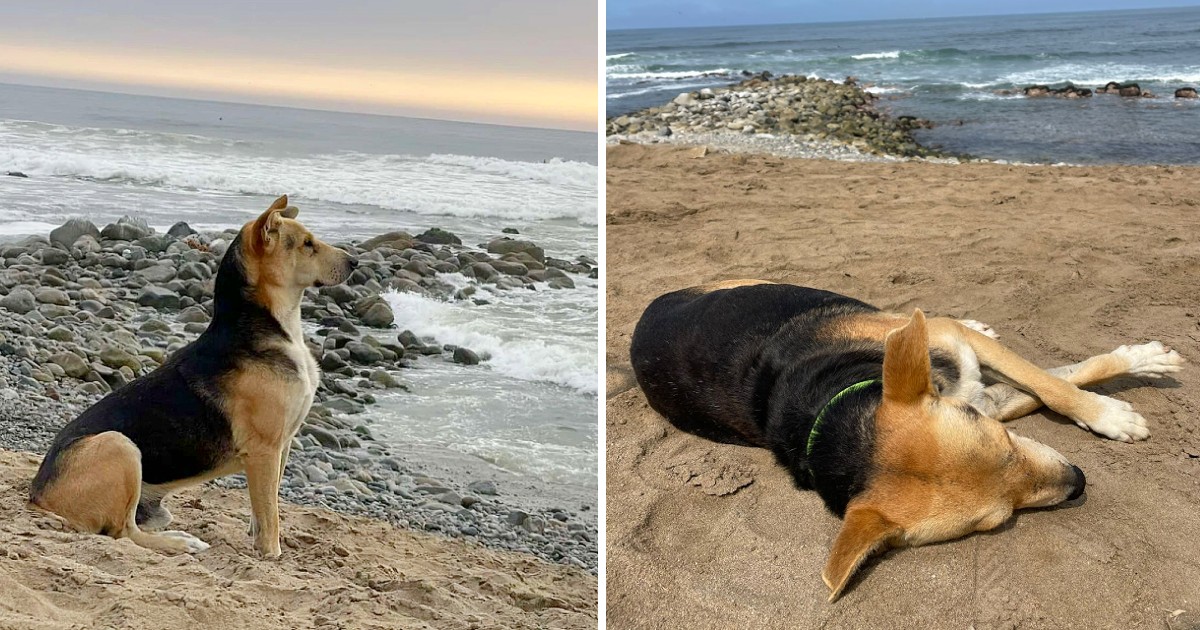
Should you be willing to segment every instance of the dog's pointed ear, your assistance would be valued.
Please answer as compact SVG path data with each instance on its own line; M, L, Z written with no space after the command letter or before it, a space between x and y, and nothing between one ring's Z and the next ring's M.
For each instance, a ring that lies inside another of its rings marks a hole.
M267 251L277 239L278 231L283 216L288 216L287 196L283 195L276 200L266 211L255 220L249 232L248 236L252 250L261 253ZM295 216L295 210L292 206L293 212L291 216Z
M833 602L842 594L850 579L870 554L889 543L890 539L901 532L901 528L890 521L874 508L862 506L849 508L846 514L842 528L833 546L822 574L822 579L831 591L828 602Z
M286 194L279 197L267 211L278 211L283 217L293 219L298 216L298 207L288 205L288 197Z
M923 397L935 394L929 352L929 339L925 317L920 309L916 309L907 325L889 332L885 340L885 351L883 367L883 395L885 401L907 404L914 403Z

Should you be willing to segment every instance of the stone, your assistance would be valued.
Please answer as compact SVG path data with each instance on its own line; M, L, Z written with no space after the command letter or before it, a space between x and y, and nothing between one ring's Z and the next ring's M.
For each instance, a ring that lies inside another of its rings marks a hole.
M341 449L341 444L336 434L328 430L312 424L305 423L301 426L299 434L314 437L323 447L335 449Z
M367 344L360 342L348 342L345 347L349 352L351 359L356 362L369 365L383 360L383 354L377 349Z
M58 326L48 331L47 336L49 339L62 342L68 342L74 340L74 333L62 326Z
M391 326L394 321L394 314L389 306L386 302L377 302L369 307L366 311L360 318L363 324L376 328L386 328Z
M116 223L107 225L101 232L100 236L105 239L128 241L134 241L149 235L153 232L144 221L126 216L121 219Z
M456 347L453 353L452 358L455 363L466 365L477 365L480 361L478 354L473 351L463 347Z
M415 240L426 243L435 244L450 244L461 245L462 241L459 237L452 233L437 227L432 227L425 232L417 236Z
M319 363L322 370L331 371L337 371L348 366L348 363L340 356L335 352L327 352L323 354Z
M180 299L179 295L172 291L161 287L149 286L143 289L136 302L142 306L151 307L160 310L177 310L180 306Z
M70 261L70 256L68 252L54 247L47 247L41 250L42 264L56 266L63 265Z
M52 355L49 359L50 362L61 367L68 376L81 379L87 375L92 369L85 360L78 355L72 352L62 352Z
M157 264L140 270L136 273L144 278L148 281L157 284L163 284L168 282L176 277L177 273L173 266L160 264Z
M180 221L171 226L172 227L168 229L167 234L176 238L182 238L193 235L198 233L190 227L186 222Z
M73 218L51 232L49 239L51 243L59 246L68 251L81 236L90 236L94 239L100 239L100 232L93 223L81 218Z
M36 308L36 303L35 296L27 289L23 287L18 287L11 290L9 294L0 299L0 307L3 307L10 311L23 315L28 313Z
M386 247L402 251L411 248L416 241L412 235L402 231L395 231L386 233L368 240L360 245L362 249L370 251L382 247Z
M500 255L516 252L525 252L539 262L544 262L545 257L543 249L530 241L518 240L507 237L501 237L490 241L486 244L486 248L489 253Z
M202 308L198 306L190 306L182 311L177 317L177 321L187 323L207 323L211 319L207 312Z
M132 354L118 347L110 346L100 351L99 358L102 364L114 369L118 369L123 366L127 367L135 372L141 368L141 362Z
M62 306L69 306L72 302L66 292L55 288L44 287L35 291L35 297L38 303L47 304L52 304Z

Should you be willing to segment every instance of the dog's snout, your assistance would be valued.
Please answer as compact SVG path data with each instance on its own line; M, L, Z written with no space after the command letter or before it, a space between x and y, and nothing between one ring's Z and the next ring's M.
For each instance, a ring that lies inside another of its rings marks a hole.
M1086 484L1086 478L1084 472L1078 467L1074 465L1070 465L1074 476L1074 480L1072 490L1067 499L1069 501L1077 499L1083 494Z
M348 267L352 270L356 269L359 265L358 260L352 256L348 256L347 261Z

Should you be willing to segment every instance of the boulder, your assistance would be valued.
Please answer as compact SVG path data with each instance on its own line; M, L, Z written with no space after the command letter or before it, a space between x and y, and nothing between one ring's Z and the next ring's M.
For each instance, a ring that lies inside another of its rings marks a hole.
M180 306L180 297L174 292L165 288L154 286L147 286L142 292L137 299L137 303L142 306L151 307L160 310L177 310Z
M433 244L450 244L461 245L462 241L459 237L452 233L437 227L434 227L415 237L416 241Z
M373 304L367 308L360 318L363 324L371 327L380 328L388 328L394 323L394 315L389 305L382 301Z
M489 253L500 255L517 252L524 252L528 254L535 260L539 262L544 262L545 256L543 249L530 241L513 239L508 237L500 237L487 243L486 248Z
M466 365L477 365L480 361L478 354L473 351L463 347L456 347L453 353L452 358L455 363Z
M167 234L176 238L183 238L192 235L197 234L197 232L191 228L186 222L181 221L171 226L167 232Z
M1200 98L1196 88L1188 87L1176 89L1174 93L1175 98L1182 98L1193 99Z
M103 238L112 240L133 241L150 235L153 231L144 220L125 216L113 224L109 224L101 231L100 236Z
M415 239L412 235L402 231L394 231L377 236L364 242L360 247L365 250L372 250L382 247L386 247L402 251L413 246Z
M61 226L50 232L50 242L64 249L70 249L79 238L83 236L90 236L94 239L100 239L100 232L95 225L86 219L78 218L74 218L69 220Z

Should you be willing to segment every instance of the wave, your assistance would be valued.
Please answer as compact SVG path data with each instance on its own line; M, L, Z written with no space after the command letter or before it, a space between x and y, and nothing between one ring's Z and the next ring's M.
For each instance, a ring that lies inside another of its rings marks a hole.
M505 321L499 314L489 315L503 303L480 306L465 302L446 302L414 294L390 291L382 294L393 310L397 327L410 330L419 336L431 336L440 343L461 346L492 357L483 364L507 376L521 380L554 383L588 394L597 394L596 349L594 339L589 340L586 335L572 337L553 332L553 321L532 321L526 309L521 311L524 322Z
M702 70L647 70L628 72L606 72L606 79L675 79L698 78L708 76L725 76L732 75L735 71L728 68L714 68Z
M1082 86L1097 85L1102 86L1109 81L1152 83L1200 83L1200 66L1168 68L1123 64L1103 63L1101 64L1062 64L1035 70L1010 73L998 79L997 84L1027 85L1035 83L1050 84L1070 82Z
M851 56L852 59L859 60L886 59L896 59L900 57L902 51L886 51L888 52L868 53L860 54Z
M179 190L246 194L277 195L283 190L298 197L342 204L360 204L421 214L466 217L494 217L511 220L574 219L586 225L596 225L598 169L590 164L559 159L538 163L459 155L380 155L349 152L291 157L278 157L233 150L229 147L209 148L200 143L182 146L174 139L158 142L149 141L157 134L142 132L142 141L132 145L119 133L101 134L91 130L79 137L78 130L58 125L39 124L35 127L0 120L0 170L18 170L34 176L67 176Z
M623 53L609 54L605 56L606 61L626 58L636 55L632 52L625 52Z

